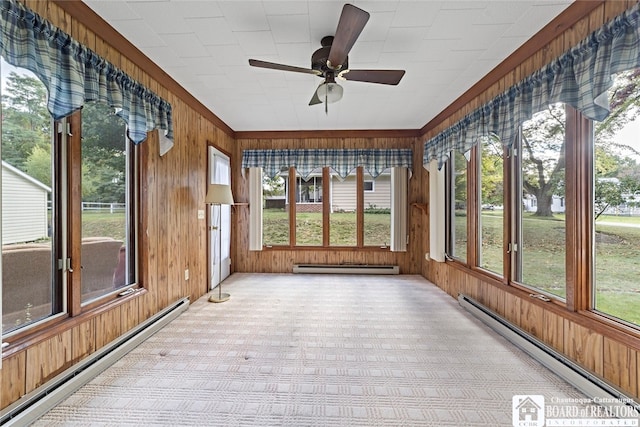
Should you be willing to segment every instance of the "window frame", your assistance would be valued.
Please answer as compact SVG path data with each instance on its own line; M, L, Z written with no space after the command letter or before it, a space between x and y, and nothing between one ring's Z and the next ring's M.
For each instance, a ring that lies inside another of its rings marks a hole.
M365 179L363 182L363 192L367 193L371 193L375 192L375 180L371 179ZM370 189L367 189L367 184L369 183L370 185Z
M294 167L289 168L287 174L287 182L286 201L288 208L289 230L289 244L274 245L264 243L261 249L254 248L254 250L292 249L301 250L308 250L329 249L337 251L358 249L384 251L391 251L391 246L369 245L364 244L364 179L365 174L364 167L360 166L355 169L357 198L356 203L356 245L350 246L338 246L330 244L330 209L331 199L330 195L331 177L331 167L322 167L322 192L322 210L323 232L322 245L296 245L296 197L297 193L289 190L296 187L299 178ZM256 232L262 233L263 227L254 226L250 231L252 235ZM391 196L395 189L391 185ZM256 185L257 179L249 185ZM262 188L259 192L262 196ZM261 236L263 242L265 236ZM409 196L405 194L405 199Z
M55 295L51 305L56 307L57 312L40 320L2 335L2 343L10 343L3 351L3 358L12 354L20 348L80 324L86 317L141 295L145 289L140 279L141 271L140 255L141 229L139 218L141 210L141 189L142 175L140 165L142 153L138 145L127 139L127 172L129 176L127 188L127 244L132 246L132 250L128 252L128 263L133 266L134 283L116 289L86 303L82 303L80 274L74 276L73 271L81 271L80 244L82 239L81 202L81 161L82 137L81 126L82 110L78 110L68 117L57 121L52 120L51 132L52 154L52 187L53 191L52 206L59 214L54 217L52 239L53 260L59 267L52 272L52 290ZM129 289L137 291L127 294L122 294ZM70 263L67 267L66 259L70 259Z

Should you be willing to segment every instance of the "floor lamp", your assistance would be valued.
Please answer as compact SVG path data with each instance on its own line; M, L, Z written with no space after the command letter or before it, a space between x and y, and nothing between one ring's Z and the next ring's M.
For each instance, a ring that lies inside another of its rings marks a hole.
M212 294L207 301L216 303L225 302L230 298L230 294L226 293L222 293L222 271L221 262L222 258L221 253L222 244L221 225L221 212L222 205L233 205L234 203L230 185L224 184L209 184L205 200L205 204L218 205L219 207L218 223L217 226L212 226L209 230L218 230L218 239L219 243L218 248L218 254L219 258L218 262L219 274L218 295Z

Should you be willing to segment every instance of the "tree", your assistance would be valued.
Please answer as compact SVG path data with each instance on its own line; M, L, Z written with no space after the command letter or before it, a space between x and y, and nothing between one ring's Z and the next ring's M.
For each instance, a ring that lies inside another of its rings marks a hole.
M273 178L263 175L263 183L262 181L263 189L263 194L265 197L269 196L280 196L285 194L285 180L279 175Z
M596 179L595 184L595 191L596 195L594 203L595 207L595 220L606 211L609 207L618 206L624 203L625 201L623 197L619 181L615 179Z
M596 164L595 203L597 210L608 205L612 205L620 200L614 193L634 193L640 186L640 174L637 163L631 158L624 156L624 152L639 155L637 150L619 140L618 133L626 124L640 117L640 68L616 75L609 95L611 112L605 120L594 123L595 160ZM564 191L565 147L565 116L562 104L550 105L547 110L535 114L532 119L524 123L522 129L523 175L523 188L526 193L534 195L537 200L536 216L552 216L551 205L554 195L562 195ZM602 181L598 183L599 178L620 178L620 185L615 189Z
M84 106L82 112L82 173L83 201L109 203L124 203L126 195L125 181L126 163L126 144L130 143L126 137L126 124L109 106L99 103L89 103Z
M454 180L455 202L454 210L466 210L467 202L467 167L468 163L464 155L460 154L457 150L452 153L453 157L454 167Z
M50 187L52 186L51 173L52 167L50 145L46 147L35 146L24 165L24 171L29 175Z
M525 192L536 197L537 203L537 209L534 215L548 217L552 216L552 204L553 196L563 193L565 162L565 113L563 104L554 104L548 106L547 110L537 113L522 126L522 165L523 171L522 184Z
M6 79L6 90L2 97L2 156L3 160L24 171L25 163L35 147L46 148L50 143L51 117L46 107L47 99L47 92L45 87L37 78L24 74L19 74L12 70Z
M504 205L503 157L503 147L499 138L495 135L491 135L482 145L481 164L481 198L482 204L499 205Z

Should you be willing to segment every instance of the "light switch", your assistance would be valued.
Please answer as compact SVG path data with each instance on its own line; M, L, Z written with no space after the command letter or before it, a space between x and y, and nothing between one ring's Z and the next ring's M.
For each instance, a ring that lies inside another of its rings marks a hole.
M198 210L197 215L198 219L205 219L205 211L203 210Z

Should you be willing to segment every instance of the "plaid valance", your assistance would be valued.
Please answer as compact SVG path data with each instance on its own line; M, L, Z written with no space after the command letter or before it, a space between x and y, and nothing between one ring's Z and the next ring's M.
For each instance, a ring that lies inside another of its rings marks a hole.
M520 125L550 104L562 102L579 110L589 119L601 121L609 114L607 91L612 86L614 74L640 66L640 4L636 3L633 7L592 33L577 45L549 64L466 116L457 123L426 142L424 148L423 163L426 169L431 160L437 160L440 169L453 150L464 153L491 134L495 134L508 146L514 142Z
M284 168L294 167L303 179L308 179L314 169L325 167L330 167L344 180L356 167L362 166L374 179L387 169L394 167L407 167L411 172L412 166L412 149L295 149L265 150L259 149L257 150L243 150L242 168L261 167L266 175L273 178Z
M0 53L9 64L31 70L43 83L49 92L48 109L55 120L68 116L82 107L84 103L95 101L107 104L115 109L117 115L124 119L128 126L129 138L135 143L141 143L147 136L147 132L158 128L165 131L165 144L173 139L172 112L170 104L120 70L88 48L82 45L70 36L15 0L0 0Z

